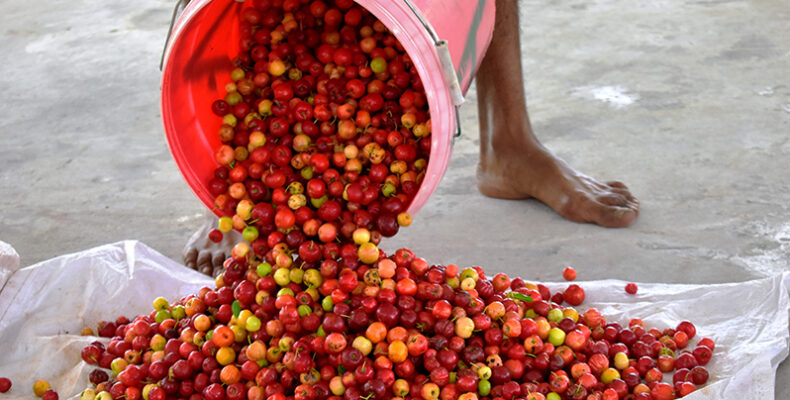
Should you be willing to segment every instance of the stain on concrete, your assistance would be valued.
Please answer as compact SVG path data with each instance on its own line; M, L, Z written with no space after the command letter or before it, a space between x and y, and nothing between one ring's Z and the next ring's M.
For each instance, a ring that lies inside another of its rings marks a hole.
M728 49L722 52L716 59L733 61L734 60L745 60L755 58L762 59L775 57L780 55L774 43L766 37L757 35L749 35L740 39L736 42Z
M719 6L724 5L722 4L739 3L743 3L743 0L706 0L702 1L694 1L689 4L692 4L712 7Z
M140 13L131 17L129 21L135 26L133 27L143 30L160 31L163 29L167 29L172 13L172 9L166 8L151 8L144 10Z
M678 110L684 108L685 104L677 93L653 91L645 91L641 93L642 97L639 105L644 108L651 111L662 110Z

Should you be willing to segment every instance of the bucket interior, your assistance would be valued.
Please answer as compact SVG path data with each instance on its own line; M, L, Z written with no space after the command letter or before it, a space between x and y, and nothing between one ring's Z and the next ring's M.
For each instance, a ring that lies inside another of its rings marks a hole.
M168 144L179 169L190 187L207 208L220 215L214 204L214 198L207 188L208 181L218 166L213 153L221 144L217 132L222 122L211 110L211 103L225 95L225 84L230 81L229 74L233 68L232 59L238 54L240 37L238 30L242 8L250 6L234 1L192 0L176 23L166 50L162 81L162 117ZM403 2L356 1L383 22L401 43L412 60L422 80L429 106L432 127L430 156L425 177L408 210L413 215L426 203L440 181L449 162L452 136L456 129L455 112L432 41L419 19Z

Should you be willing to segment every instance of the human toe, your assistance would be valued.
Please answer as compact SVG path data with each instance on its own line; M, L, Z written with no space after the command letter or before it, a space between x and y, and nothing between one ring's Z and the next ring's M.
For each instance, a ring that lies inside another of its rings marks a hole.
M600 203L596 205L596 206L592 215L591 221L601 226L611 228L617 228L626 227L632 224L638 216L638 208L635 208L630 205L621 206L617 205L608 205Z
M214 269L214 265L212 259L212 252L205 250L198 252L197 263L197 269L203 273L207 274L207 275L211 276Z
M227 256L224 251L219 250L212 252L211 260L211 264L215 269L219 269L223 268L224 261L226 260Z
M185 266L192 269L197 269L197 264L198 252L197 248L193 247L188 247L184 249L182 256L182 260Z

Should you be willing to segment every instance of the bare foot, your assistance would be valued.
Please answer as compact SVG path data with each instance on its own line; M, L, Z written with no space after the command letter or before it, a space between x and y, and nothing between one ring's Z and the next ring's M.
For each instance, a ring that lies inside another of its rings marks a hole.
M480 163L478 169L478 184L480 192L487 196L509 199L520 199L533 197L543 202L567 219L578 222L589 222L608 227L624 227L630 225L638 216L638 202L621 182L601 182L575 170L542 146L532 131L527 108L520 54L519 13L517 0L496 0L496 23L492 40L476 76L478 108L480 128Z
M575 170L540 145L527 153L515 154L511 156L500 154L482 157L478 169L478 187L481 193L487 196L505 199L515 199L536 198L550 207L563 217L572 221L593 223L606 227L627 227L637 218L639 203L624 184L616 181L604 183Z
M184 265L207 275L214 277L222 271L222 265L225 260L230 254L232 247L241 240L241 236L237 231L233 230L223 234L223 240L218 243L211 241L208 237L208 233L217 227L218 220L213 214L207 212L205 220L203 224L190 238L184 248L182 254Z

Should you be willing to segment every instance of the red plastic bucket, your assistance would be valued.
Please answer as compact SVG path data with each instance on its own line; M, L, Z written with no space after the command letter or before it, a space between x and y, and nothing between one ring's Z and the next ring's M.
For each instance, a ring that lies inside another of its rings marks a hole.
M232 0L191 0L174 23L164 52L161 91L162 118L169 148L184 178L200 200L210 209L214 210L214 198L205 186L218 164L213 155L221 143L216 133L222 122L211 111L211 103L224 95L224 86L233 67L231 60L238 52L240 39L237 28L245 3ZM403 45L415 65L425 88L430 110L432 129L431 153L425 177L409 209L414 215L427 201L438 185L448 166L453 138L459 129L457 111L491 40L495 15L494 0L356 0L360 4L381 20Z

